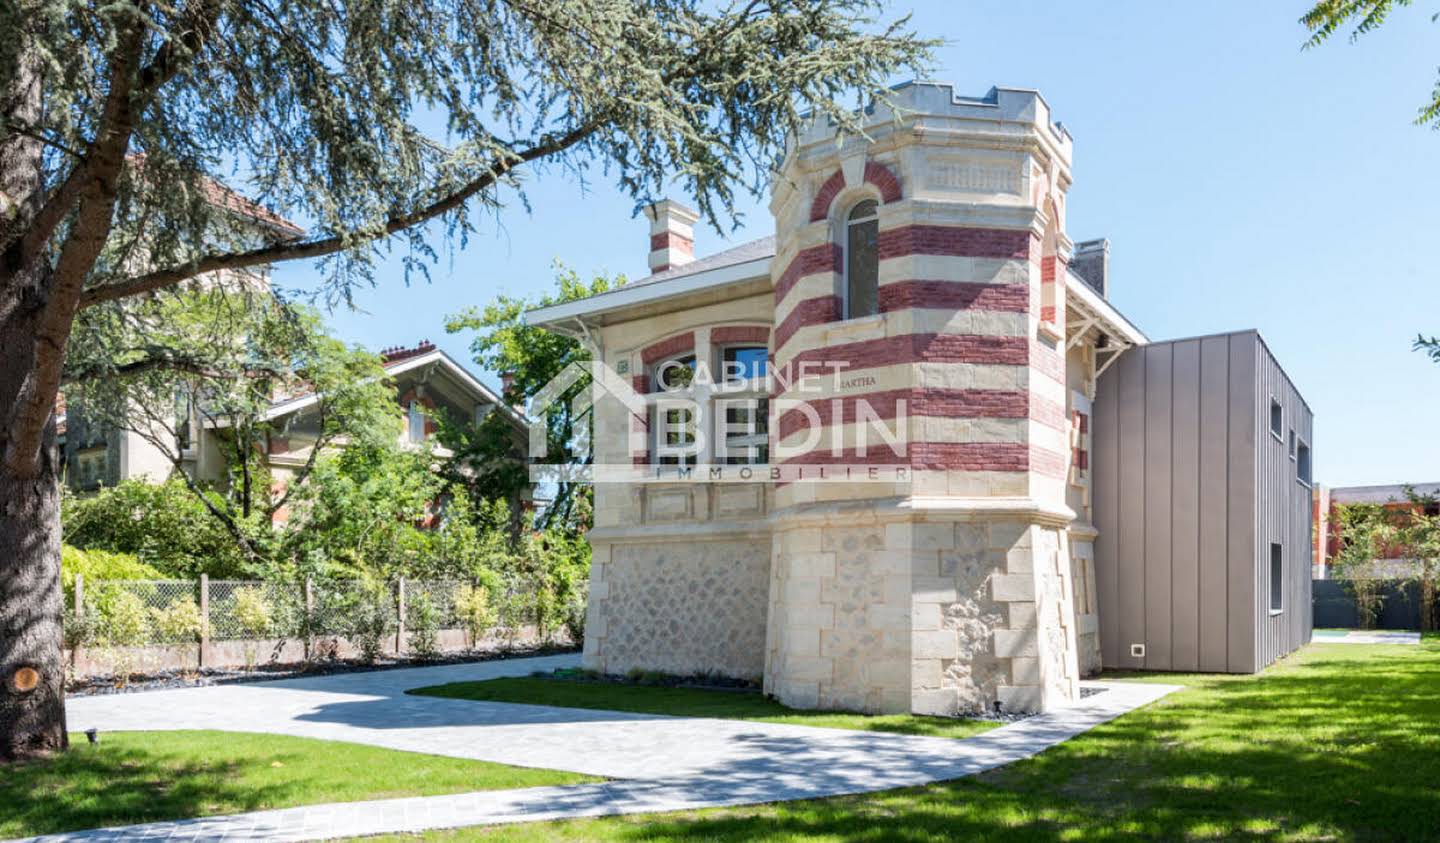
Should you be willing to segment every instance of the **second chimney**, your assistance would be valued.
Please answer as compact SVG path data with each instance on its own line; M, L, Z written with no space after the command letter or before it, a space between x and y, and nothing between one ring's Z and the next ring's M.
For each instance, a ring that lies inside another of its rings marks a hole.
M673 200L665 199L645 207L645 213L651 221L650 238L649 267L652 273L657 273L687 264L694 260L693 247L694 236L693 227L699 218L697 212Z
M1108 298L1109 252L1109 241L1103 238L1075 244L1074 251L1069 267L1072 272L1103 297Z

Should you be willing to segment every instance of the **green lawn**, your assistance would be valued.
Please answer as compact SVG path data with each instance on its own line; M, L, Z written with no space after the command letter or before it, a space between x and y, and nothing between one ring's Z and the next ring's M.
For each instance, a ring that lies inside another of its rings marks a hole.
M565 772L533 769L381 749L353 744L269 735L207 731L104 733L98 746L87 745L84 734L72 736L72 750L49 759L0 768L0 839L56 832L339 801L353 801L596 781L591 777Z
M1440 840L1440 638L1430 635L1420 647L1313 645L1257 677L1153 675L1138 680L1184 684L1187 689L1028 760L981 776L940 785L861 796L745 808L456 831L429 835L430 840L539 841L786 841L1153 840Z
M605 682L531 678L505 678L414 689L413 694L472 700L534 704L574 708L757 721L829 728L886 732L954 738L963 738L999 727L997 722L911 715L867 715L790 709L756 692L621 684Z

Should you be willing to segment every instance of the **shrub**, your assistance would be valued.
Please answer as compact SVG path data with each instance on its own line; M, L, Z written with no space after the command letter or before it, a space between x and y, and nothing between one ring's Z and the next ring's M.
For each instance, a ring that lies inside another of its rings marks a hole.
M150 609L152 627L160 641L169 642L194 641L200 636L203 623L199 606L193 598L183 597L173 601L163 609L155 608Z
M65 543L90 552L100 550L133 555L157 572L139 576L118 576L110 578L193 578L203 572L217 578L242 574L245 558L233 538L180 479L173 478L157 485L143 480L127 480L82 498L66 494L61 505L62 533Z
M76 575L82 575L88 585L107 580L148 580L161 579L165 576L157 569L142 562L133 554L96 550L83 550L66 544L62 547L61 562L62 586L69 601L73 604L74 586Z
M133 592L117 587L98 588L93 605L98 617L98 640L105 647L132 647L147 644L150 636L149 615L145 602Z
M373 584L365 584L360 587L351 616L351 623L348 632L350 639L360 651L362 661L373 664L382 656L384 640L394 629L394 603L386 587Z
M429 660L439 657L438 635L440 622L440 614L430 596L423 592L418 592L407 600L407 625L409 632L409 648L419 658Z
M246 638L264 638L272 628L273 615L271 607L262 588L257 586L244 586L236 589L232 596L232 611L240 632Z
M454 609L469 638L471 648L476 647L486 634L496 623L496 614L491 604L490 590L486 586L477 584L473 586L467 584L457 587L454 597Z

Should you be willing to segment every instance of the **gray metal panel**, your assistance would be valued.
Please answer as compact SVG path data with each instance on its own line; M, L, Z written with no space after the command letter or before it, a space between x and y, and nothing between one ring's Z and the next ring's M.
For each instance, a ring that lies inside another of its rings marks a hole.
M1173 472L1171 444L1172 348L1168 344L1145 349L1145 435L1142 452L1146 511L1144 520L1145 622L1143 641L1146 646L1145 669L1171 670L1172 585L1171 556L1171 488Z
M1143 668L1145 659L1132 656L1132 646L1146 642L1145 615L1146 597L1145 532L1147 520L1143 450L1146 426L1145 409L1145 351L1136 352L1126 352L1113 368L1119 378L1118 407L1120 450L1118 501L1118 518L1119 636L1120 664L1132 668Z
M1223 336L1201 339L1200 396L1200 485L1198 499L1200 589L1198 603L1200 623L1199 668L1204 671L1225 671L1228 664L1228 521L1225 502L1228 491L1228 424L1229 343Z
M1199 670L1200 619L1199 614L1200 580L1199 558L1200 538L1200 342L1192 340L1173 343L1172 459L1174 468L1171 517L1172 601L1172 669L1184 671Z
M1118 546L1118 474L1119 456L1118 381L1112 377L1102 381L1103 387L1098 386L1092 410L1092 507L1098 534L1095 543L1096 594L1103 666L1117 666L1122 663L1120 658Z
M1230 394L1228 452L1229 465L1228 500L1228 608L1229 638L1227 670L1231 672L1251 672L1256 669L1257 631L1256 502L1257 374L1258 336L1254 334L1230 335Z
M1257 344L1259 372L1257 398L1260 405L1257 446L1259 507L1256 555L1257 589L1257 621L1260 626L1257 668L1269 664L1309 641L1313 623L1310 589L1310 564L1312 519L1311 488L1299 482L1296 460L1291 457L1289 437L1293 430L1297 441L1311 445L1313 462L1313 414L1262 341ZM1271 614L1270 543L1282 545L1282 607L1278 613ZM1268 431L1271 399L1278 401L1282 410L1282 429L1279 441Z
M1288 455L1288 434L1278 443L1268 432L1270 394L1282 400L1287 432L1292 421L1298 438L1313 445L1310 411L1254 331L1156 344L1128 350L1099 381L1094 416L1094 506L1097 528L1096 561L1103 661L1106 667L1253 672L1309 640L1312 620L1309 605L1310 490L1296 482L1295 463ZM1285 611L1270 614L1270 543L1274 540L1285 547ZM1131 644L1145 644L1145 658L1130 657Z

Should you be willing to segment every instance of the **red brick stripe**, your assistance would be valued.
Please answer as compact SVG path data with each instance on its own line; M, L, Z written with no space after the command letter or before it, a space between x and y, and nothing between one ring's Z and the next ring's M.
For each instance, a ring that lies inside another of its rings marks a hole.
M775 330L775 349L780 349L801 327L838 321L841 315L841 299L833 294L800 301Z
M715 344L748 342L765 343L769 340L770 332L768 326L724 326L711 329L711 342Z
M937 280L908 280L882 285L879 290L879 305L882 312L914 308L945 309L971 309L987 311L1026 312L1029 306L1029 290L1025 284L994 284Z
M817 398L810 403L820 425L826 427L838 424L850 424L858 421L861 402L866 402L874 416L884 420L895 419L899 400L906 400L906 411L909 416L948 418L998 418L1023 419L1029 416L1029 393L1018 390L951 389L935 388L886 390L867 394ZM800 409L789 409L777 422L778 436L782 439L810 425L810 417ZM836 402L840 405L840 418L835 418Z
M887 203L899 200L902 194L899 180L887 166L877 162L867 161L864 170L864 181L880 189L882 201Z
M1004 259L1028 259L1030 239L1029 231L932 225L914 225L880 231L878 242L879 259L919 254Z
M1045 344L1038 341L1031 341L1031 364L1038 371L1061 383L1065 383L1065 363L1063 355L1057 348L1051 348Z
M642 362L647 365L685 351L693 351L695 347L695 337L692 331L670 337L647 347L641 351Z
M939 362L1026 365L1031 361L1030 341L1025 337L1002 337L961 334L942 334L926 333L876 339L806 350L795 355L786 365L793 366L806 362L845 362L849 370L870 368L901 363Z
M776 283L774 293L776 303L781 302L793 287L802 277L823 272L840 272L842 251L838 244L824 243L800 251L786 268Z
M916 442L907 444L905 455L896 454L886 443L876 443L868 447L863 457L855 448L845 448L837 457L827 446L781 461L782 465L906 465L919 469L1024 472L1030 469L1031 450L1026 444L1005 442L987 443Z
M810 210L810 221L813 222L825 219L828 215L830 206L836 196L845 186L843 171L837 170L822 184L812 202Z
M909 444L904 455L897 454L885 443L869 446L862 457L855 448L844 448L839 455L834 455L829 448L822 448L781 461L781 465L805 466L848 465L907 465L914 469L1011 472L1027 472L1032 470L1044 475L1061 478L1066 476L1066 459L1043 448L1008 442L984 443L918 442Z

